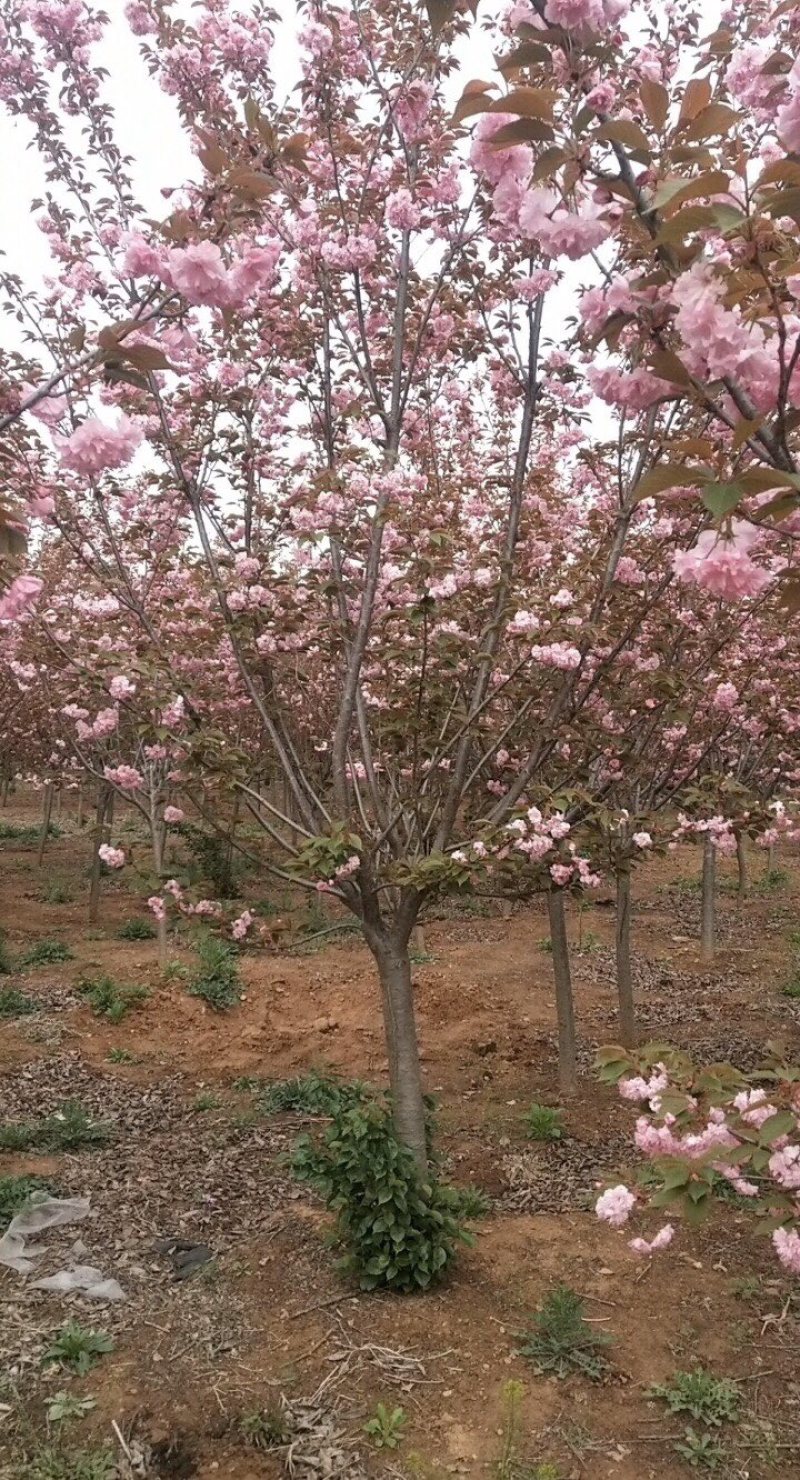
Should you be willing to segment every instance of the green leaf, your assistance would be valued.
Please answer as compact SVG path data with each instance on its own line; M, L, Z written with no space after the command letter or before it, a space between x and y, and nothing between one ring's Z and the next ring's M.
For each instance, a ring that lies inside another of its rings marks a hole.
M703 488L701 496L703 504L715 517L720 518L729 513L736 508L741 500L746 495L744 490L739 483L709 483Z

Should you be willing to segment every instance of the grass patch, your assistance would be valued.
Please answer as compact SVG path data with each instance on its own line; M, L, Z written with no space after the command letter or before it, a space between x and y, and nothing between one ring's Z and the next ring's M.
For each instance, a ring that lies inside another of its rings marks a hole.
M53 1189L46 1179L33 1175L9 1175L0 1177L0 1228L4 1228L7 1224L25 1205L34 1193L51 1194Z
M276 1081L266 1087L261 1102L261 1109L268 1115L284 1113L329 1117L364 1100L369 1091L367 1085L359 1081L346 1081L333 1076L312 1071L305 1075L282 1081Z
M66 1102L53 1114L35 1121L0 1124L0 1150L19 1152L29 1150L48 1152L67 1151L106 1144L110 1138L110 1129L105 1123L92 1121L84 1107L75 1101Z
M520 1346L520 1354L532 1362L539 1373L552 1373L559 1378L565 1378L574 1372L597 1382L610 1367L603 1353L612 1339L607 1333L598 1331L586 1322L584 1302L576 1291L565 1285L557 1285L535 1315L532 1329Z
M277 1408L271 1408L263 1411L254 1411L241 1415L237 1423L237 1431L243 1443L249 1447L263 1451L268 1451L283 1447L289 1443L291 1436L290 1430L283 1413Z
M55 1365L71 1371L80 1376L86 1375L101 1357L114 1350L114 1341L108 1333L83 1327L75 1319L68 1320L44 1354L43 1365Z
M201 998L216 1011L224 1011L240 1004L242 993L242 987L238 972L236 952L231 945L213 935L204 935L198 940L197 951L200 961L200 969L193 978L188 990L190 995Z
M718 1427L725 1422L737 1422L741 1407L741 1396L737 1384L728 1378L716 1378L705 1369L699 1367L692 1372L676 1371L664 1385L653 1385L649 1390L649 1395L664 1400L670 1413L686 1413L697 1422L713 1427Z
M37 843L41 835L41 826L19 826L2 821L0 825L0 842L17 842L25 844L32 844ZM48 828L47 836L56 839L62 837L62 829L57 824L51 823Z
M19 967L35 966L58 963L73 959L73 952L67 944L61 941L53 939L44 939L31 946L19 959Z
M0 1018L13 1018L30 1015L37 1011L37 1006L33 999L19 989L14 987L7 986L0 989Z
M536 1141L548 1143L560 1141L565 1135L564 1119L563 1112L560 1108L534 1103L530 1108L526 1117L526 1127L530 1138Z
M110 1448L106 1447L67 1452L56 1446L44 1446L28 1459L20 1473L20 1480L113 1480L119 1473L114 1455Z
M135 941L151 940L155 938L157 933L149 919L142 917L133 917L124 924L117 932L117 938L122 940Z
M67 884L62 881L52 881L39 892L39 902L56 905L72 903L74 899L74 893Z
M86 1001L95 1015L105 1017L114 1024L119 1023L131 1008L148 998L148 993L144 987L128 985L120 985L107 975L96 979L88 979L81 982L78 988L80 994Z

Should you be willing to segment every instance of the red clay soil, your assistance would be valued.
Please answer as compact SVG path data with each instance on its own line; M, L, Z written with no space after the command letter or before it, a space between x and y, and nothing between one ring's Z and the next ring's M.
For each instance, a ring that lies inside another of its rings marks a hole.
M7 1361L14 1379L0 1436L15 1480L46 1439L43 1404L57 1389L94 1396L97 1406L57 1441L68 1451L113 1439L112 1421L150 1456L143 1474L243 1479L288 1474L284 1452L264 1453L242 1442L241 1417L316 1395L353 1449L351 1475L677 1480L694 1472L674 1449L692 1420L648 1396L649 1386L700 1364L741 1384L742 1419L722 1430L719 1475L734 1477L800 1476L800 1399L795 1360L800 1304L744 1211L722 1206L700 1233L683 1230L660 1262L642 1263L590 1212L598 1181L633 1169L630 1108L592 1078L594 1047L614 1039L613 909L596 903L571 920L583 1078L577 1099L564 1105L567 1137L544 1148L527 1139L524 1118L531 1101L558 1104L552 991L544 909L528 909L510 919L466 914L425 924L425 957L414 969L426 1084L439 1100L440 1142L450 1180L483 1188L494 1202L451 1278L436 1292L406 1299L356 1293L336 1270L325 1213L286 1168L285 1155L305 1121L260 1113L258 1085L322 1067L381 1083L386 1069L373 967L363 945L322 935L313 954L248 951L240 959L245 999L232 1011L218 1014L187 992L186 973L159 979L154 942L118 940L117 929L143 908L132 878L109 880L97 929L86 926L88 838L68 821L37 870L34 847L0 843L0 921L12 957L44 938L68 943L75 957L0 979L31 995L39 1011L0 1022L0 1122L25 1121L74 1097L112 1128L110 1145L41 1158L0 1152L0 1176L37 1171L63 1194L92 1196L90 1223L46 1237L53 1259L81 1234L91 1261L121 1280L129 1298L114 1307L33 1290L19 1275L0 1268L0 1366ZM637 997L646 1036L680 1044L704 1058L755 1065L775 1038L798 1054L798 1005L780 990L792 970L800 868L782 858L783 877L739 900L724 869L718 958L701 965L696 947L698 854L690 849L639 871L634 931ZM604 1381L538 1376L517 1350L536 1308L559 1281L582 1293L590 1322L613 1337ZM68 1316L111 1332L115 1348L84 1379L42 1370L42 1352ZM83 978L103 976L148 988L149 997L116 1025L94 1015L77 989ZM177 1283L154 1241L169 1234L208 1244L214 1258L191 1278ZM378 1401L404 1408L407 1421L397 1450L372 1449L362 1429ZM510 1378L523 1384L514 1442L517 1468L497 1469L508 1435ZM3 821L31 822L33 805L9 808ZM190 971L192 949L176 942L173 961Z

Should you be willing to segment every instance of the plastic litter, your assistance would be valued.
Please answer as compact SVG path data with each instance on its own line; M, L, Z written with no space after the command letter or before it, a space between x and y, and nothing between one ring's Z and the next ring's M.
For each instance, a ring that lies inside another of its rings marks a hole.
M82 1265L60 1271L56 1275L31 1282L33 1288L63 1292L80 1291L92 1298L103 1300L119 1300L125 1298L125 1292L115 1279L104 1277L101 1271L91 1266Z
M46 1196L32 1198L28 1205L15 1215L0 1240L0 1264L23 1274L32 1273L35 1260L45 1252L42 1247L29 1243L30 1239L51 1228L81 1221L90 1215L89 1198L55 1198ZM106 1279L100 1270L88 1265L73 1265L51 1276L32 1282L33 1287L62 1292L79 1291L92 1298L104 1300L119 1300L126 1297L116 1279ZM85 1247L79 1240L73 1248L73 1254L86 1254Z

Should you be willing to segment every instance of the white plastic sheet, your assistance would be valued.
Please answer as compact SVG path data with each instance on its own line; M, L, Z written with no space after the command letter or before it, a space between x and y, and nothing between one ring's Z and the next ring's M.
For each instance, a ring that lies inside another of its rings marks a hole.
M0 1264L25 1275L34 1271L34 1261L46 1251L41 1247L28 1241L51 1228L81 1221L90 1215L89 1198L59 1198L34 1196L28 1204L15 1216L0 1239ZM103 1300L124 1299L124 1292L116 1280L106 1278L100 1270L88 1265L72 1265L51 1276L32 1282L35 1288L64 1292L79 1291L92 1298ZM85 1252L83 1245L77 1244L72 1253Z

